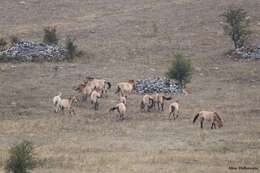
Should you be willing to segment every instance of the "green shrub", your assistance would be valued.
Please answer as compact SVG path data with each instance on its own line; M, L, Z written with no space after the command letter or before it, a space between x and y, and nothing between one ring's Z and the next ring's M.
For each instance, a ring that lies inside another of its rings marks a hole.
M56 29L55 27L45 27L44 29L44 33L43 42L47 44L58 44L58 40L59 41L57 36Z
M8 43L7 42L5 38L4 37L0 37L0 51L4 50Z
M32 151L33 151L33 147L31 143L26 141L22 142L23 143L18 144L10 149L10 156L6 163L5 169L7 173L29 173L36 165L36 160L34 159Z
M191 77L192 73L192 67L191 60L184 58L184 56L182 54L178 53L175 55L175 59L172 64L172 65L169 69L166 75L167 75L167 77L171 79L176 79L174 80L178 81L182 88L186 86L184 85L189 82L190 82Z
M66 51L67 49L66 56L67 60L73 60L77 53L77 47L75 43L75 39L72 37L71 36L67 36L65 46Z
M224 23L223 28L226 34L230 36L233 42L235 48L239 48L244 46L244 45L247 40L250 33L249 28L248 30L249 25L249 21L247 18L247 12L243 9L234 7L230 7L220 16L223 16L224 20Z

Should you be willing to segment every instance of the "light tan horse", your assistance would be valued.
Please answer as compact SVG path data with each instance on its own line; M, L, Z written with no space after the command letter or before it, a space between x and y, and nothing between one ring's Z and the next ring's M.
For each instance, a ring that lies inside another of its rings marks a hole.
M124 116L126 112L126 107L124 103L119 103L114 107L113 107L108 111L110 112L116 110L118 111L120 118L119 116L120 120L123 120L124 118Z
M102 94L103 94L107 92L107 90L111 88L111 84L110 82L103 79L98 79L91 77L86 77L87 81L84 83L86 84L92 89L96 88L97 89L102 91L101 95Z
M164 111L164 100L171 100L172 98L173 97L168 97L166 96L162 93L156 93L152 95L153 99L153 102L154 100L153 105L155 109L156 105L154 104L157 104L159 112L160 110L163 111Z
M215 128L216 130L216 122L218 127L219 128L223 127L223 121L220 117L217 112L206 111L202 111L197 114L196 115L193 120L193 123L195 123L198 118L200 118L201 128L203 128L203 124L204 120L211 122L211 129Z
M134 90L135 86L135 82L134 80L130 80L127 82L121 82L117 84L117 89L115 93L116 95L117 93L122 96L126 96L128 95Z
M171 103L169 106L169 120L171 120L171 114L172 116L174 119L174 120L178 118L179 114L179 109L180 105L179 107L179 102L177 99L176 102Z
M146 111L150 111L150 110L153 106L154 105L154 101L152 96L148 94L145 94L142 99L140 106L142 110L145 110L146 108Z

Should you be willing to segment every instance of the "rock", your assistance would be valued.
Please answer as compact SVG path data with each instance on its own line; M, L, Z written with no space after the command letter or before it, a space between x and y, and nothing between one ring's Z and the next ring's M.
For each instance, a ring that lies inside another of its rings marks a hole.
M137 80L136 87L136 91L139 93L150 93L159 92L170 93L175 94L181 91L181 89L180 87L175 81L167 79L162 79L159 78L155 79L149 79Z
M37 43L30 41L20 41L9 48L0 53L1 55L5 55L5 60L8 61L14 60L21 61L29 62L34 61L61 61L65 59L66 49L60 47L56 45L51 45L43 43Z

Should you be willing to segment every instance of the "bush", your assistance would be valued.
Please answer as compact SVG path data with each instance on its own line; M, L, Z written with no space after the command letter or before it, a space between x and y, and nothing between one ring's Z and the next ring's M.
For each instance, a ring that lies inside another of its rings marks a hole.
M191 60L184 58L185 57L181 54L179 53L175 55L175 59L172 64L172 65L168 71L166 75L171 79L174 79L178 81L182 88L186 86L184 85L189 82L190 82L192 71Z
M76 56L77 52L77 47L75 43L75 39L70 36L67 36L66 42L65 45L65 49L67 50L66 54L66 58L69 60L75 59L73 58Z
M25 141L19 144L18 144L10 149L10 156L6 164L5 169L7 173L28 173L36 166L36 162L33 156L33 152L32 154L33 149L32 144L29 142Z
M4 50L7 44L8 44L5 38L4 37L0 37L0 51Z
M233 42L235 49L243 47L249 36L250 32L248 28L249 26L249 21L247 18L247 13L244 9L232 7L229 7L222 15L224 19L224 23L223 28L226 34L230 36Z
M56 32L56 28L54 27L45 27L44 29L44 33L43 42L47 44L58 44L58 38Z
M12 45L13 45L21 41L20 40L16 35L11 35L9 39L10 39L11 46Z

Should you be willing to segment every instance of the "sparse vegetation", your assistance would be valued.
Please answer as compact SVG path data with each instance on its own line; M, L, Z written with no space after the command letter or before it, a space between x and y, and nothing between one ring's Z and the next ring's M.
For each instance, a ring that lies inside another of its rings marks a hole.
M56 27L45 27L44 29L44 33L43 42L49 44L58 44L58 40L59 42L58 37L56 31Z
M226 34L231 37L232 40L235 48L236 49L244 46L245 43L248 39L249 33L250 35L249 26L249 21L247 17L247 12L243 9L241 8L229 7L222 15L224 19L224 23L223 28Z
M33 156L33 147L31 143L27 141L21 142L23 143L18 144L10 149L10 157L7 161L5 168L6 172L9 173L29 173L36 165L36 161L34 157Z
M178 53L175 55L175 59L172 64L172 65L168 71L166 75L170 78L173 79L177 80L181 86L181 87L185 87L185 84L189 82L190 82L192 71L191 60L184 58L184 56L182 54Z
M75 39L72 37L71 36L67 36L65 45L65 49L67 50L66 54L66 58L69 60L73 60L76 55L77 55L77 47L75 43Z
M15 35L11 35L13 36L10 36L9 40L10 39L11 46L12 45L13 45L19 42L21 40Z
M4 37L0 37L0 51L4 50L8 43L7 42L5 38Z

